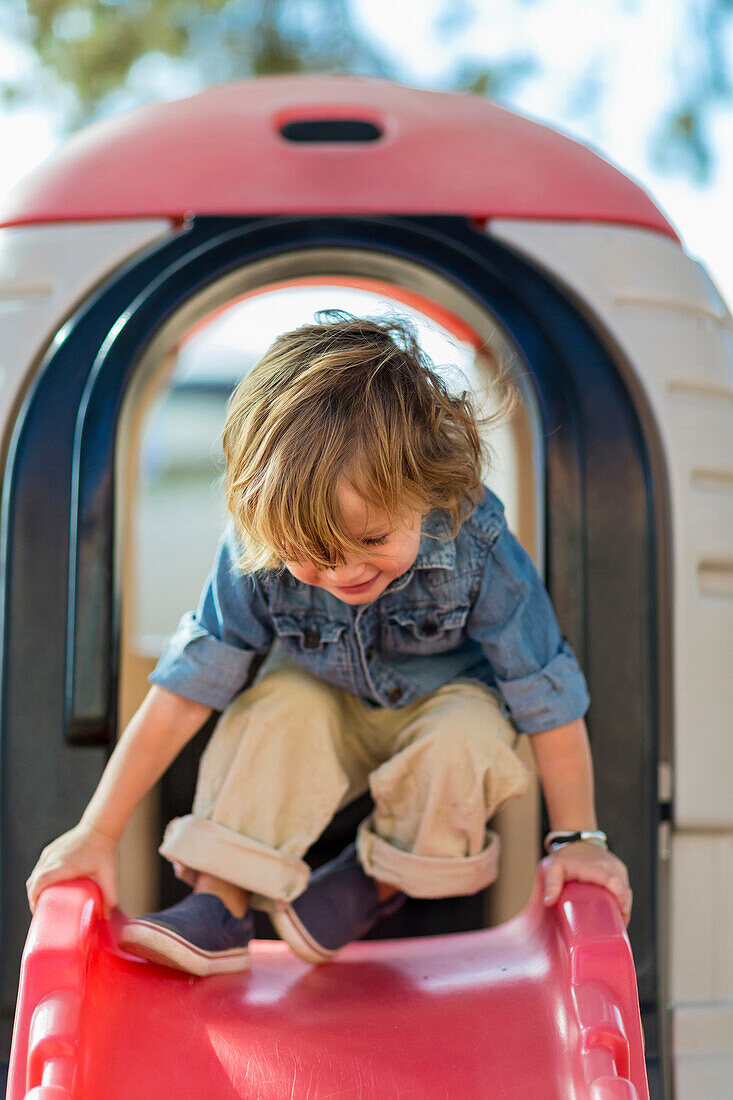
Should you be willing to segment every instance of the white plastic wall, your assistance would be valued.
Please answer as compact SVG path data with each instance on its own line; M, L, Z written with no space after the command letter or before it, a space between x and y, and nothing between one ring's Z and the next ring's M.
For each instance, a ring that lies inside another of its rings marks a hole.
M666 961L672 1017L675 1100L718 1100L729 1093L733 1067L733 745L730 722L733 711L733 407L733 319L704 269L670 239L648 230L577 223L493 221L487 231L543 268L560 284L566 284L587 314L604 324L630 365L629 388L642 391L661 442L671 498L674 674L672 754L673 823L668 848L671 864Z
M0 229L0 347L3 351L0 366L0 454L5 455L17 408L46 350L64 321L105 277L132 255L158 238L172 232L168 220L154 220L19 226Z

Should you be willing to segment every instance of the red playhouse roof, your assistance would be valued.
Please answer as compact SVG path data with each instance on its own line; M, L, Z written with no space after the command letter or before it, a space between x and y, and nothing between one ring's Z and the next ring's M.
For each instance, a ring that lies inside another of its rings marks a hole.
M87 220L198 215L451 214L479 219L520 218L606 222L647 227L677 238L675 231L642 188L592 150L545 125L517 115L478 95L416 89L386 80L342 74L269 76L212 87L188 99L153 104L85 128L25 179L0 204L0 225ZM376 127L377 140L290 140L280 132L285 125L313 120L356 120Z

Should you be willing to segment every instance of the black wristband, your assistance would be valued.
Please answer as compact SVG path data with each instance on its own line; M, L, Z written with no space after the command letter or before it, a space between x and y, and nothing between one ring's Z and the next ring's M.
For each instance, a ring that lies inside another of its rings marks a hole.
M584 830L573 832L566 832L559 830L553 830L548 833L544 841L544 851L548 854L563 846L579 841L591 842L607 850L608 844L606 834L599 830Z

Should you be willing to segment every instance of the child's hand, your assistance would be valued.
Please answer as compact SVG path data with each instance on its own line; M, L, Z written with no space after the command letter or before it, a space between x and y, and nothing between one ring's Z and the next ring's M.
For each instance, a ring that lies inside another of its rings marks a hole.
M106 913L118 903L116 867L116 855L117 841L89 826L81 823L59 837L45 848L27 882L26 886L31 912L34 912L40 893L51 884L79 877L88 877L94 880L101 889L105 904Z
M543 860L544 876L544 906L552 906L559 897L565 882L574 880L595 883L609 890L618 903L625 925L628 926L632 904L632 892L629 886L628 873L624 864L615 856L598 845L587 841L577 841L560 848Z

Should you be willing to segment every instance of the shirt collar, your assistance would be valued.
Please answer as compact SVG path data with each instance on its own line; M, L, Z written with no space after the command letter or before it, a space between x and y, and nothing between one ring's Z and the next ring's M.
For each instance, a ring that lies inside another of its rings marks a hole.
M412 565L404 574L390 582L380 597L400 590L407 586L414 574L415 570L421 569L442 568L452 569L455 565L455 549L454 540L450 538L452 525L446 513L434 509L423 518L421 538L417 555ZM440 540L429 536L441 536Z
M423 518L421 538L419 548L412 569L446 568L451 570L455 565L455 546L454 539L450 538L452 524L448 516L443 510L434 509Z

